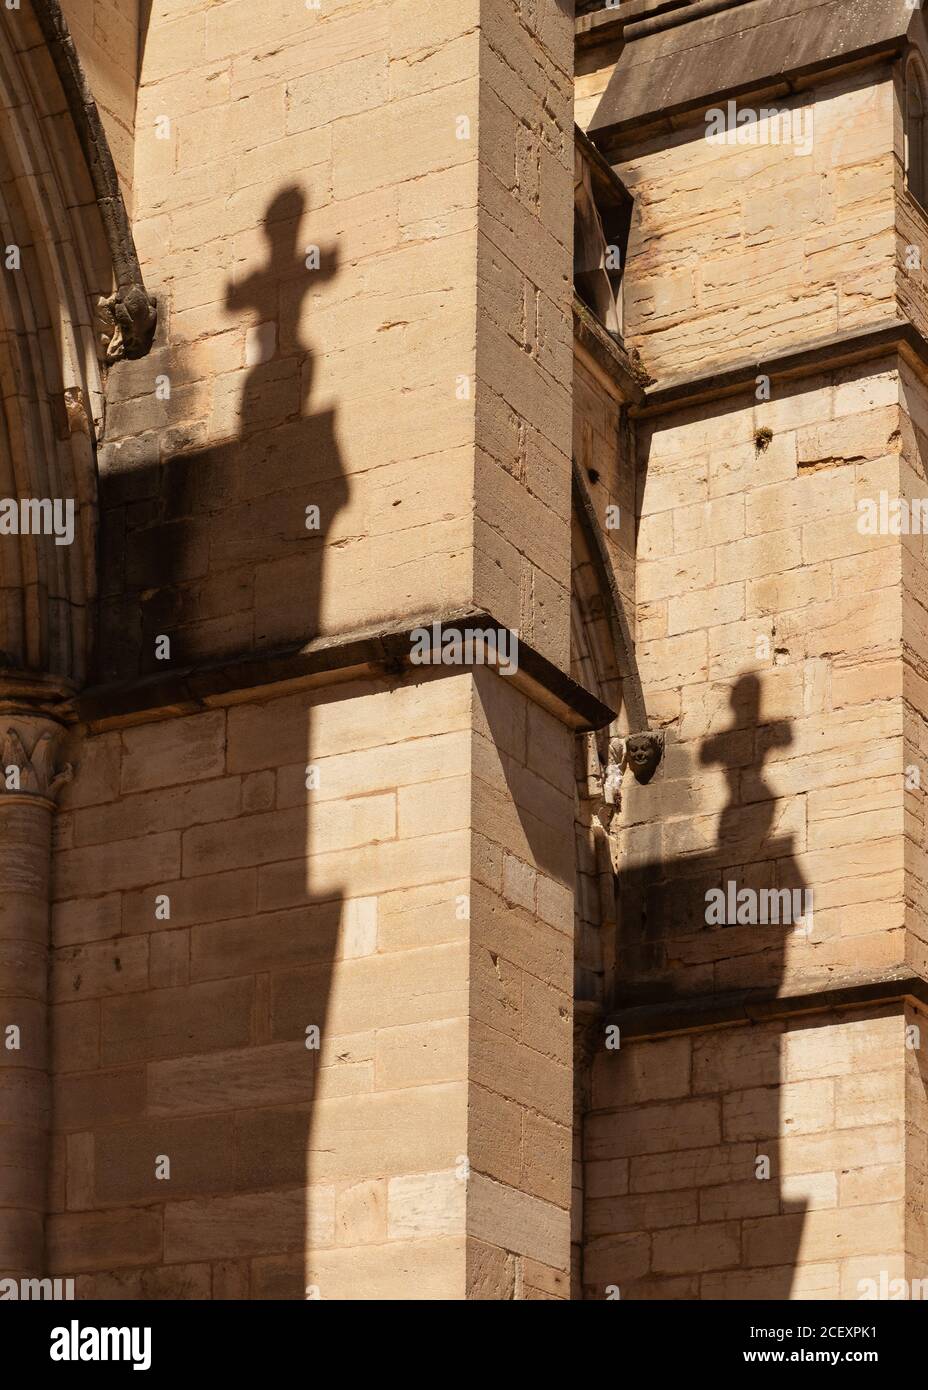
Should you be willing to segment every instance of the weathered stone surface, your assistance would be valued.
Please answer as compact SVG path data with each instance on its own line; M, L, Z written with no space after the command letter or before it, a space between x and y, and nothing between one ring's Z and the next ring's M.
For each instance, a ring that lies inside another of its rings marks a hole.
M928 594L920 529L861 526L862 506L924 493L928 300L895 55L908 28L924 44L924 21L897 0L761 0L695 7L637 3L582 13L576 81L569 4L268 3L155 1L144 36L123 0L64 0L130 203L138 254L159 298L159 335L148 357L116 364L85 411L66 380L48 438L87 444L81 523L99 521L96 666L74 703L4 668L4 701L61 705L75 777L37 820L36 786L0 788L0 1037L12 1020L22 1045L0 1053L0 1205L10 1211L1 1258L42 1257L44 1210L49 1264L97 1298L851 1299L873 1271L927 1268L923 1144L928 1132L923 1037L928 961L924 780L928 759ZM517 672L409 663L411 627L486 612L521 641ZM574 306L571 217L578 169L598 266L617 240L606 325ZM735 85L738 109L769 108L739 141L706 141L706 115ZM78 168L62 191L88 235L46 248L53 272L93 243L89 187ZM71 631L41 551L23 611ZM11 405L7 474L20 479L25 446ZM608 165L573 129L571 103L608 152ZM91 573L56 553L57 569L89 589Z

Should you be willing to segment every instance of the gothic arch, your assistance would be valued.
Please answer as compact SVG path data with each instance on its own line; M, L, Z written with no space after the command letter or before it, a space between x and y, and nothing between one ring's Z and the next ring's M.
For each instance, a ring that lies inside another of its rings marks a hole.
M608 769L610 737L617 733L623 721L621 676L616 658L608 611L584 531L575 509L572 522L571 675L618 715L608 728L575 736L576 799L575 804L575 998L603 1004L606 976L612 963L606 959L607 944L614 934L616 915L614 876L604 799L604 784Z
M906 59L904 71L904 148L905 182L910 195L923 207L928 206L928 123L928 76L923 60L913 48Z
M629 731L623 666L631 670L631 649L626 647L616 607L618 596L611 575L596 518L580 469L574 462L571 538L571 676L614 711L616 716L608 728L575 735L574 1020L574 1150L577 1161L574 1200L583 1208L583 1124L590 1100L591 1055L599 1035L597 1029L609 997L618 921L614 850L605 784L609 763L610 741L621 731ZM582 1296L582 1239L575 1236L572 1249L572 1297Z
M100 172L89 169L87 128L97 113L88 92L75 108L59 76L65 42L78 62L56 3L38 0L30 7L0 12L0 244L0 499L47 499L73 505L73 543L57 544L54 534L0 535L0 670L5 698L57 699L68 695L86 677L96 583L95 528L95 439L102 423L103 385L96 311L121 281L99 196ZM56 50L47 42L48 23L58 24L52 35Z
M616 918L614 866L610 825L613 813L608 798L615 789L606 785L611 773L615 778L614 756L617 738L646 728L643 694L635 665L631 639L604 539L579 466L573 463L571 622L571 675L616 714L609 727L576 736L576 793L575 998L602 1005L612 971Z

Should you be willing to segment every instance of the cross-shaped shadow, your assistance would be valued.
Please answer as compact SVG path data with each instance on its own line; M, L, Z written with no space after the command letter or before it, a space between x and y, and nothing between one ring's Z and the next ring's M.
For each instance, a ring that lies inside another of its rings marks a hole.
M325 589L326 541L350 494L338 442L335 409L310 410L316 361L307 324L317 290L339 273L335 250L315 247L304 193L288 186L269 201L262 224L266 254L259 264L236 263L223 298L233 332L245 326L245 363L210 378L209 445L190 447L198 435L182 393L165 403L165 429L126 443L135 466L104 469L101 474L103 600L98 682L129 681L308 642L318 634ZM304 786L304 771L325 754L314 739L313 714L332 692L306 691L266 704L260 687L241 709L257 726L280 729L280 750L254 762L276 779L276 794L264 791L216 836L248 830L240 851L243 866L256 865L259 913L264 910L261 883L273 881L277 909L255 917L254 903L231 903L211 926L215 950L241 962L242 986L267 999L264 1015L256 1008L251 1045L226 1059L233 1097L235 1072L263 1065L285 1069L287 1102L218 1106L217 1123L232 1127L233 1139L215 1176L214 1193L254 1200L253 1246L260 1259L242 1260L234 1275L238 1296L304 1298L313 1255L306 1190L314 1181L312 1135L321 1053L306 1047L307 1028L318 1028L324 1054L331 979L343 924L344 894L329 882L322 894L313 891L312 864L320 823L333 804ZM160 347L168 375L189 376L198 348L173 343L168 330ZM217 1202L215 1221L215 1259L234 1242L235 1208ZM166 1200L144 1167L133 1200ZM159 633L170 638L170 661L156 653ZM203 925L188 924L195 950ZM173 1200L183 1199L182 1184L174 1182Z
M729 699L731 725L703 740L697 757L701 767L722 766L728 797L718 818L699 814L693 798L700 781L680 762L645 789L626 784L627 857L617 876L620 923L617 935L616 1001L619 1011L653 1002L685 1009L688 998L735 999L747 991L772 1000L783 983L788 953L814 939L814 918L797 858L794 830L783 829L779 795L768 780L766 765L773 751L791 746L794 737L788 719L763 719L763 682L756 673L744 673L733 682ZM714 1156L733 1164L723 1202L721 1186L706 1192L710 1209L724 1211L724 1234L756 1242L764 1237L751 1223L780 1217L764 1276L764 1298L789 1299L807 1204L784 1193L783 1137L790 1129L789 1109L781 1101L786 1070L784 1044L775 1023L765 1026L756 1044L764 1061L725 1076L716 1097L702 1090L706 1106L717 1105L722 1128L715 1148L678 1156L682 1172L695 1162L693 1183L711 1187ZM593 1114L588 1135L588 1157L602 1157L624 1121L623 1112ZM612 1076L610 1095L621 1095L623 1068L634 1064L634 1044L596 1062L604 1079ZM635 1274L609 1263L610 1275L628 1298L635 1299ZM648 1115L660 1120L660 1105L643 1109L636 1121L643 1133L640 1152L648 1153ZM698 1297L737 1297L726 1284L727 1293L699 1292ZM620 1251L608 1251L609 1260L621 1267ZM665 1136L655 1134L655 1149L665 1148ZM700 1291L716 1276L703 1272ZM712 1039L711 1032L697 1030L697 1040Z

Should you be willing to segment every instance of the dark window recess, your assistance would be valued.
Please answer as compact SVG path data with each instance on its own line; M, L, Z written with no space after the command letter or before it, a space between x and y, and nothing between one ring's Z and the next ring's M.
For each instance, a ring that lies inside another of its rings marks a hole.
M576 294L614 337L621 338L623 331L621 292L633 200L609 165L578 127L575 133L574 245L573 275Z
M924 67L914 56L907 64L905 90L905 163L906 185L911 196L924 207L928 207L928 170L926 166L926 81Z

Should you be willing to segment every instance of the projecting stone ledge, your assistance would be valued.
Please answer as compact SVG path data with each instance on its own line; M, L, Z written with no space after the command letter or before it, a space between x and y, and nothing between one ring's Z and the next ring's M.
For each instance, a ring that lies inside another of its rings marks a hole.
M447 633L493 631L501 634L509 631L484 611L459 610L436 617L430 614L390 629L370 629L265 652L245 653L137 680L87 688L67 709L68 716L97 727L163 710L186 714L230 703L246 692L289 681L316 687L350 679L407 678L420 669L450 676L477 665L500 671L510 663L481 657L471 661L434 661L418 664L413 660L414 634L427 629L436 634L439 646ZM520 637L511 671L500 674L574 730L587 731L606 726L615 718L615 712Z
M913 323L900 319L893 319L885 323L816 340L799 349L789 349L762 359L752 358L735 362L723 369L658 382L643 393L641 400L630 405L630 414L636 418L658 415L681 406L691 406L754 390L759 376L767 376L772 384L794 381L823 372L832 372L897 353L922 374L928 370L928 342Z
M913 24L924 30L923 15L901 0L796 0L784 15L782 0L754 0L722 6L719 0L691 5L692 17L678 9L662 16L638 16L640 23L625 22L622 35L625 45L587 132L600 146L633 131L637 140L650 122L669 129L673 117L694 108L766 86L772 91L790 91L792 78L809 76L820 70L900 51Z
M642 364L638 353L629 354L621 340L615 338L606 331L575 293L573 300L573 319L575 348L581 353L597 377L611 394L621 401L638 405L644 400L645 387L652 381Z
M758 1023L802 1015L913 1001L928 1007L928 981L904 967L883 972L850 972L819 981L810 981L807 989L786 994L770 988L713 994L667 997L643 1003L619 1004L603 1023L620 1026L623 1040L644 1039L741 1023Z

